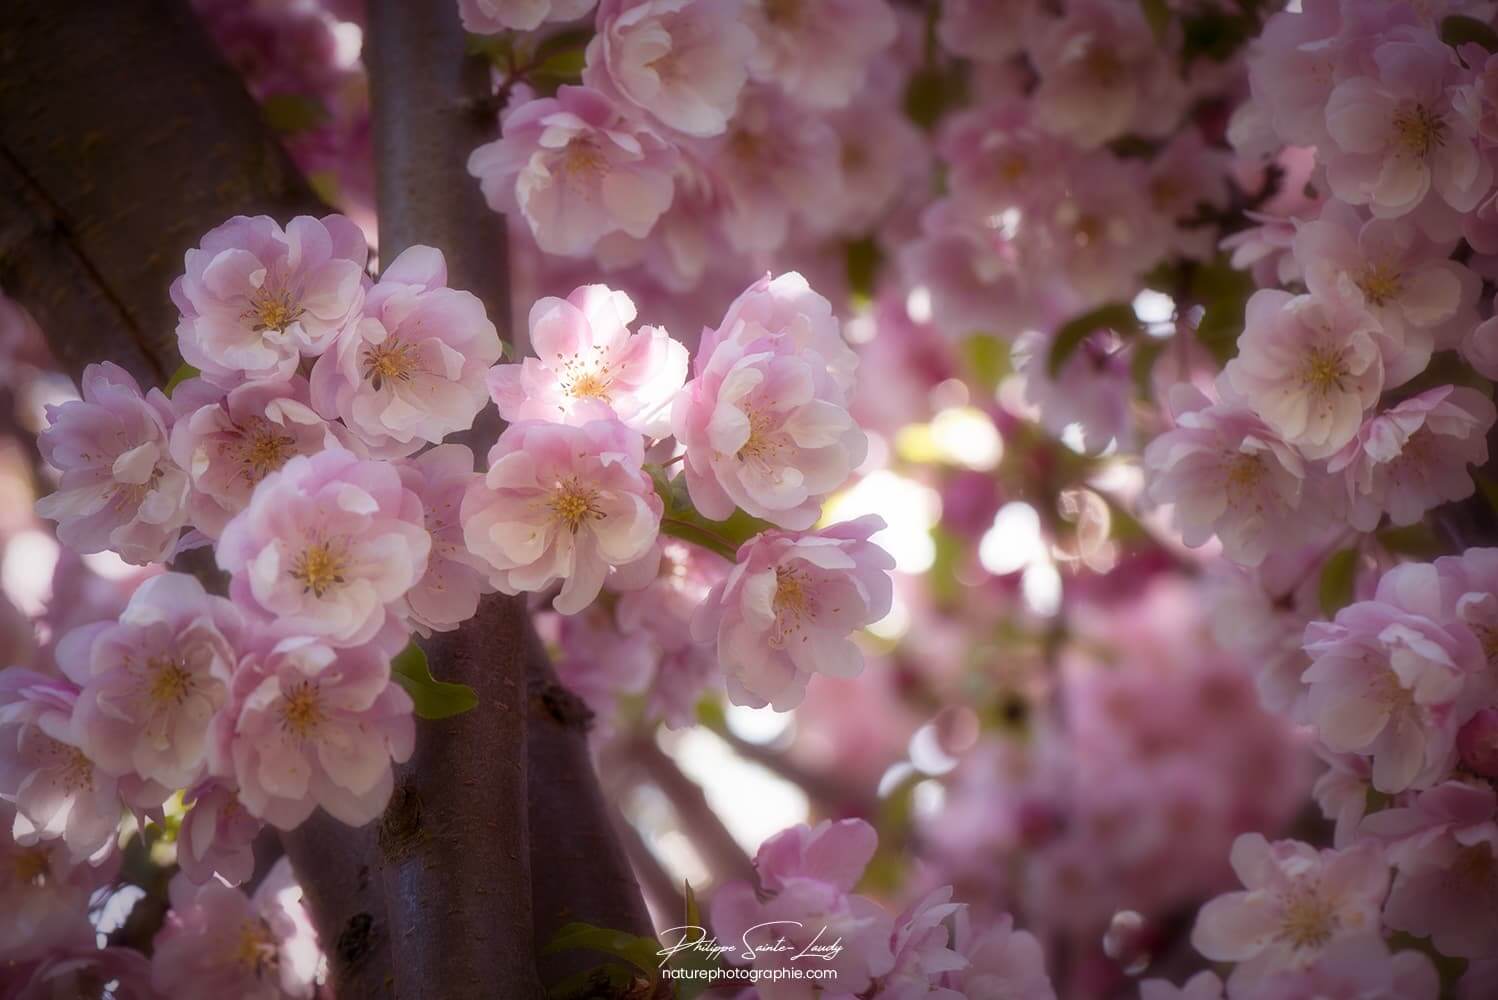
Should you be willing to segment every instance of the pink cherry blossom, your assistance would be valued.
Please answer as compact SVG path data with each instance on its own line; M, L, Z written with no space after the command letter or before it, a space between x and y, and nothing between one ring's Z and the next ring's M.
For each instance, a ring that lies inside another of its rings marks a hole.
M1416 395L1366 421L1355 439L1328 461L1328 471L1346 475L1350 525L1361 531L1373 531L1386 511L1395 526L1416 524L1427 511L1445 502L1464 499L1476 489L1467 465L1480 467L1487 461L1487 434L1498 415L1492 402L1474 388L1444 386Z
M508 421L537 420L581 425L593 420L616 418L630 428L654 439L669 433L671 400L687 378L687 350L660 327L643 327L636 333L629 329L637 311L627 294L598 284L576 288L566 299L546 297L532 305L529 324L531 345L538 355L516 364L497 365L488 375L488 385L502 417Z
M1227 366L1224 377L1271 429L1310 458L1329 457L1355 438L1366 414L1385 386L1384 367L1376 337L1381 330L1365 312L1341 299L1291 295L1277 290L1259 290L1248 300L1245 330L1239 339L1239 353Z
M460 511L465 494L483 478L475 473L473 453L464 445L444 443L398 465L403 484L422 501L425 527L433 542L425 573L403 599L412 624L425 635L433 631L451 631L476 613L480 594L493 592L487 581L485 564L465 547Z
M714 520L727 518L736 506L785 528L807 529L816 521L823 497L843 485L866 456L867 440L846 409L846 391L851 387L856 358L842 340L828 303L794 273L756 284L731 306L718 330L705 334L697 354L695 375L677 399L671 416L674 434L686 450L685 480L697 511Z
M175 389L172 404L179 414L171 433L171 457L186 472L193 487L188 506L192 525L211 538L217 538L229 520L247 506L256 484L295 455L309 455L330 447L348 446L350 438L340 426L327 423L311 408L307 382L298 376L283 381L267 380L243 383L225 394L200 379L183 383Z
M565 686L584 701L596 716L595 726L607 731L612 730L622 700L642 695L651 684L656 671L658 655L649 635L638 631L627 633L620 631L605 606L595 605L574 616L557 616L557 675Z
M234 679L231 704L215 718L212 770L237 782L239 800L250 813L283 830L295 829L319 806L340 821L358 827L381 815L393 788L392 762L404 762L412 753L415 735L411 699L391 678L387 653L375 645L336 650L312 638L296 637L282 640L245 660Z
M461 517L467 548L488 565L491 583L503 593L535 592L562 583L553 607L564 614L576 614L596 598L610 567L628 564L645 555L657 537L663 506L650 477L642 470L643 444L639 434L612 420L591 422L581 427L527 421L509 426L490 451L488 473L463 499Z
M1429 957L1419 951L1407 950L1391 955L1384 941L1375 933L1340 936L1327 946L1314 963L1303 969L1282 970L1245 988L1234 984L1232 996L1253 1000L1436 1000L1440 992L1439 977Z
M936 33L943 46L954 54L981 61L1001 61L1020 51L1032 33L1039 19L1041 5L1032 0L946 0L941 7Z
M1167 56L1137 6L1112 4L1106 0L1079 0L1068 5L1064 16L1045 25L1035 36L1029 51L1041 81L1034 97L1040 118L1049 128L1087 148L1097 147L1129 131L1144 134L1159 134L1173 127L1182 109L1184 95Z
M16 809L11 835L23 846L61 837L74 859L99 858L112 845L125 807L154 808L167 798L167 789L129 776L117 778L97 767L81 748L82 738L71 714L79 692L74 684L18 667L0 669L0 786L0 798L13 803Z
M1021 243L1036 247L1032 252L1054 269L1078 300L1071 311L1134 295L1144 274L1165 254L1173 235L1172 220L1158 213L1151 198L1139 196L1152 182L1143 164L1098 153L1061 162L1067 169L1065 194L1053 204L1041 204L1039 212L1021 213L1017 229Z
M948 184L957 200L977 211L991 213L1015 207L1026 208L1053 200L1060 195L1065 173L1051 169L1054 165L1076 154L1067 143L1040 127L1032 101L1015 98L991 100L957 112L941 121L937 150L948 166ZM950 8L944 4L944 15Z
M1460 555L1438 558L1435 563L1441 589L1439 604L1431 613L1439 617L1449 626L1464 626L1476 640L1489 670L1498 667L1498 548L1470 548Z
M1055 1000L1056 995L1045 968L1045 953L1033 934L1015 927L1012 917L1005 913L983 932L959 935L958 948L969 964L965 968L950 975L953 984L966 998L993 997L999 1000Z
M339 418L374 453L384 456L407 455L428 443L440 443L447 434L468 429L486 401L484 374L502 355L497 329L487 318L482 301L467 291L448 288L446 262L439 250L420 245L409 248L382 270L378 283L369 291L363 313L316 362L310 379L313 404L326 419Z
M1332 142L1322 151L1332 192L1347 203L1368 205L1376 217L1397 217L1417 210L1430 196L1436 219L1418 219L1432 231L1455 231L1445 217L1472 210L1492 187L1493 167L1476 148L1475 124L1452 105L1454 92L1467 78L1452 49L1431 34L1393 37L1377 46L1363 74L1339 81L1326 103L1326 126Z
M477 34L490 35L510 31L533 31L546 21L567 21L581 17L593 7L596 0L458 0L459 13L465 30Z
M967 919L966 904L952 901L952 886L944 886L933 890L914 902L896 920L891 945L894 956L894 966L880 981L878 996L890 1000L914 1000L918 998L934 997L938 1000L954 1000L964 995L946 989L943 984L949 974L967 968L968 960L955 949L953 926Z
M171 908L153 941L151 983L161 995L188 1000L222 1000L228 996L248 1000L308 1000L315 995L316 951L306 943L298 947L307 919L299 905L270 878L250 897L240 890L211 880L197 887L181 875L170 883Z
M748 62L756 47L755 36L740 19L743 0L602 0L597 16L598 31L588 46L583 82L654 118L668 128L687 135L705 137L723 133L736 108L738 97L748 75Z
M1317 220L1301 225L1295 240L1295 253L1312 294L1324 297L1343 295L1359 302L1377 318L1390 344L1383 354L1389 385L1401 384L1427 366L1434 340L1449 327L1471 328L1480 282L1476 275L1446 258L1449 245L1431 243L1408 219L1363 221L1356 210L1336 201L1328 203Z
M1492 787L1450 780L1418 794L1410 805L1383 810L1364 819L1362 831L1384 843L1398 872L1383 917L1390 928L1430 939L1443 955L1473 959L1491 956L1498 947L1498 824Z
M395 466L362 459L343 449L330 449L309 457L298 456L260 482L246 508L225 527L216 553L219 566L231 574L230 596L248 612L271 618L287 633L319 636L335 645L358 645L373 639L399 611L401 599L424 576L431 546L419 498L403 485Z
M1465 336L1461 344L1461 355L1478 373L1490 378L1498 378L1498 315L1475 325Z
M170 402L156 388L143 395L136 380L116 365L106 362L87 366L82 377L82 400L47 406L48 427L37 438L42 457L62 474L57 491L37 501L37 514L58 522L58 537L63 543L84 554L112 549L128 562L142 565L168 558L187 519L188 477L169 457Z
M53 998L91 996L99 991L100 984L107 984L109 1000L157 1000L158 994L151 988L149 963L141 953L132 948L110 946L100 947L91 942L54 951L29 967L21 966L7 970L5 1000L49 1000Z
M0 963L20 963L39 958L56 949L70 945L93 946L94 933L87 916L88 900L93 891L113 873L109 866L98 868L72 858L62 841L46 841L26 846L16 843L8 832L15 819L14 807L0 799L0 893L7 903L0 915Z
M772 705L776 711L787 711L801 701L813 673L849 678L861 672L864 658L851 638L852 633L883 618L891 608L893 559L868 538L886 525L881 518L871 515L811 533L765 532L740 548L737 563L724 581L713 588L691 626L697 641L716 641L719 657L728 676L729 695L737 703L755 706Z
M467 170L479 179L487 202L499 213L523 215L541 249L552 254L583 256L604 236L618 231L637 238L645 237L672 201L675 150L648 128L623 117L607 98L588 87L563 86L554 98L539 98L516 104L502 116L502 138L473 150Z
M207 594L196 578L181 573L169 573L146 580L134 593L118 622L83 627L62 638L57 655L85 678L75 711L83 749L101 770L117 774L133 773L172 788L189 786L201 776L206 765L207 741L211 717L227 701L230 678L238 662L237 647L244 637L244 622L238 610L227 599Z
M1380 908L1389 883L1389 871L1374 845L1360 844L1342 851L1321 850L1290 839L1271 843L1259 834L1242 834L1232 846L1231 865L1246 889L1218 896L1202 908L1191 936L1193 946L1210 960L1238 962L1230 980L1230 989L1241 983L1251 983L1281 969L1305 968L1339 938L1378 930Z
M1223 983L1216 973L1209 971L1202 971L1193 976L1180 987L1175 986L1167 981L1159 979L1149 979L1141 982L1139 996L1141 1000L1223 1000Z
M725 133L699 143L704 171L712 178L723 231L733 249L748 254L778 250L790 235L792 222L817 214L820 198L835 186L838 176L838 136L821 116L811 115L779 92L760 85L745 88L738 108ZM870 0L881 7L885 0Z
M201 885L216 878L230 885L239 885L249 880L254 870L253 842L262 829L262 823L243 808L233 786L220 779L210 778L187 790L183 802L188 808L180 827L177 840L177 861L182 872L195 884Z
M1299 513L1307 474L1300 456L1260 419L1236 402L1212 404L1202 393L1184 386L1172 392L1171 403L1176 426L1155 438L1144 451L1144 462L1151 475L1148 494L1156 503L1171 504L1173 520L1187 546L1198 547L1216 534L1228 558L1247 567L1261 564L1272 548L1285 543L1291 532L1303 538L1306 522Z
M319 355L357 314L363 300L368 247L361 230L344 216L330 215L320 220L306 215L294 218L284 229L270 216L237 216L205 235L200 246L186 252L185 274L173 283L170 294L181 315L176 335L182 356L208 380L228 388L247 378L288 378L296 368L301 355Z
M835 162L838 174L834 182L806 207L807 221L816 232L844 235L854 239L878 227L902 197L907 197L911 187L929 182L932 160L920 131L907 118L902 108L891 100L863 98L827 117L840 149Z
M778 86L791 98L816 109L843 107L856 92L872 59L895 41L898 29L894 14L886 0L749 0L743 16L759 39L750 67L755 79Z
M1015 370L1024 376L1024 398L1038 409L1041 424L1058 437L1072 424L1081 427L1083 447L1090 452L1099 452L1116 440L1122 448L1132 445L1131 407L1136 391L1121 340L1108 331L1092 335L1070 353L1054 376L1048 371L1052 339L1037 331L1029 331L1016 340L1010 352Z
M1372 786L1388 794L1425 786L1443 777L1453 761L1455 732L1475 710L1472 700L1482 694L1476 674L1483 662L1481 647L1467 630L1441 625L1440 584L1436 569L1428 564L1407 564L1390 571L1380 580L1375 600L1359 602L1342 609L1333 622L1314 622L1307 627L1305 646L1313 661L1303 678L1310 685L1307 707L1320 739L1336 752L1354 752L1372 756Z
M795 950L747 955L743 947L725 957L741 965L752 960L756 969L791 967L790 957L817 940L842 942L843 950L824 964L833 973L839 992L862 993L894 966L890 943L894 921L875 902L850 892L874 854L878 838L871 826L859 819L793 827L765 841L755 858L758 888L738 881L721 887L712 897L710 923L718 939L748 946L771 944L782 935ZM764 1000L788 1000L803 995L795 982L772 980L759 984Z

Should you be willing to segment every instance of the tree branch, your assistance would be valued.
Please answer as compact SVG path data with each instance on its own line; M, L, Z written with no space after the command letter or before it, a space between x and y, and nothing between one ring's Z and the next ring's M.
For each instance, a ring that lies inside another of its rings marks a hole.
M11 84L0 88L0 281L35 316L59 362L76 380L91 361L113 360L148 385L160 383L180 365L169 286L182 269L183 254L206 232L235 214L270 214L283 221L296 214L325 211L261 120L258 110L183 0L112 0L108 3L11 0L0 11L0 75ZM378 997L387 993L388 951L374 946L386 921L377 882L371 882L372 831L351 830L321 814L282 838L332 962L333 986L343 996Z

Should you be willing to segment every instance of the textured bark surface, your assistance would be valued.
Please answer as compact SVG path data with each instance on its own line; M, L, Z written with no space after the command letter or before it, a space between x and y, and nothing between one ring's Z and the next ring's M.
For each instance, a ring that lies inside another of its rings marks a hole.
M58 361L76 380L90 361L114 360L146 385L160 384L180 365L169 286L182 269L183 254L207 231L235 214L271 214L283 222L294 215L326 212L286 156L231 68L224 64L184 0L112 0L108 3L10 0L0 8L0 274L0 285L35 314ZM329 954L335 986L343 997L385 997L390 983L389 950L379 945L385 923L371 827L355 831L320 814L282 838ZM188 554L201 562L206 549Z
M223 63L184 0L9 0L0 7L0 286L26 304L49 335L59 361L74 374L90 361L114 360L148 384L159 384L176 369L175 312L167 293L171 280L181 272L183 252L232 214L271 214L281 218L321 210L317 200L260 119L258 110L230 67Z
M526 679L528 708L527 755L531 778L528 788L531 846L534 935L538 954L559 928L574 920L648 936L653 929L629 862L614 829L592 765L586 736L591 714L579 700L559 684L543 647L533 629L527 629ZM599 958L580 951L537 957L542 981L549 984L597 964Z

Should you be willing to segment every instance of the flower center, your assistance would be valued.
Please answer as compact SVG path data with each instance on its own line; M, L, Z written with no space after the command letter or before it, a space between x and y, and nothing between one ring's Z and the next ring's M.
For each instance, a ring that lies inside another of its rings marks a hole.
M1313 348L1306 356L1301 373L1302 384L1316 392L1325 395L1334 390L1344 391L1342 381L1348 374L1341 351Z
M1388 263L1373 263L1364 268L1355 279L1355 283L1370 304L1376 307L1381 307L1398 296L1402 289L1401 273Z
M561 162L561 171L567 174L585 177L598 177L606 172L607 160L600 148L594 140L585 137L571 141L567 146Z
M1030 165L1027 157L1020 153L1012 153L1002 158L998 166L997 170L1002 179L1012 184L1024 179L1030 173Z
M257 483L271 472L280 468L290 458L295 446L295 439L281 432L272 424L262 418L256 417L251 419L242 437L241 455L242 475L251 484Z
M253 970L257 977L269 967L274 967L277 963L276 945L275 938L265 920L256 918L247 920L242 925L232 955L232 961L242 969Z
M344 574L347 569L347 557L329 542L317 541L308 546L293 563L290 575L302 583L304 593L309 592L320 599L331 589L346 582Z
M324 719L319 700L319 689L313 681L302 681L291 685L284 695L281 710L282 727L300 737L307 737Z
M1092 44L1084 57L1084 66L1087 77L1098 87L1115 87L1125 79L1125 72L1123 63L1112 49L1103 44Z
M576 534L583 522L589 519L601 519L604 515L597 505L600 494L598 490L583 486L573 477L558 484L547 504L557 522L565 526L571 533Z
M54 765L60 772L60 782L68 793L91 790L93 786L93 764L85 754L77 747L57 741L53 741L47 751L55 758L60 758Z
M1447 125L1443 117L1422 104L1397 112L1393 120L1397 143L1406 151L1423 159L1437 148L1445 145Z
M299 303L289 290L284 288L274 289L262 286L253 297L250 309L242 317L252 322L252 329L258 332L273 331L280 333L299 319L304 312Z
M419 368L415 346L392 338L383 343L366 348L362 356L364 378L369 381L374 391L381 391L386 381L407 382Z
M1257 455L1239 453L1234 456L1227 465L1225 474L1226 484L1230 490L1245 492L1252 490L1259 484L1265 469L1262 458Z
M774 421L770 414L760 409L752 409L748 411L749 435L735 456L741 461L755 461L768 462L780 449L780 443L774 433Z
M800 568L793 566L778 566L776 570L776 588L772 603L775 621L770 640L772 647L781 647L796 633L800 631L803 622L815 618L816 606L809 580Z
M1314 949L1322 947L1331 939L1340 922L1336 911L1314 886L1294 890L1285 904L1281 920L1280 937L1297 949Z
M181 704L193 688L193 679L190 673L176 660L170 657L154 657L147 660L147 668L151 674L147 690L151 700L159 704Z

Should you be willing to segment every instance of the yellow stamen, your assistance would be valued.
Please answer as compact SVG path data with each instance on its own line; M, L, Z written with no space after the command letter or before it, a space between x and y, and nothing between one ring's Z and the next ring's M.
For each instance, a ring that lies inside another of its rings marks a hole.
M310 681L302 681L292 685L283 695L281 710L282 727L300 737L305 737L318 727L325 717L319 703L319 691L317 685Z
M289 574L302 583L304 592L311 592L319 599L336 586L344 584L347 559L341 551L336 551L331 543L319 541L308 546L294 562Z
M194 683L192 676L178 661L169 657L154 657L147 660L146 666L150 674L148 693L151 699L159 704L181 704L192 690Z
M600 495L598 490L582 486L575 478L570 478L558 484L547 504L556 521L575 534L586 519L601 519L604 515L597 505Z
M409 381L413 375L420 371L415 346L392 338L381 344L367 347L362 356L364 378L370 382L375 391L380 391L386 381L399 382Z

